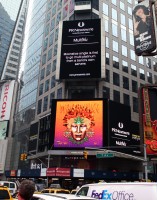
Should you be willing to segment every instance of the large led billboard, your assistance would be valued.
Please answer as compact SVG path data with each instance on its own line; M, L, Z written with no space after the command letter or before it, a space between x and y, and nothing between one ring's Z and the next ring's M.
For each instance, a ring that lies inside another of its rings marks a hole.
M101 20L99 19L89 19L87 20L64 21L63 20L62 28L60 28L62 31L62 35L60 39L61 43L61 54L59 59L58 57L59 65L58 63L58 68L60 68L59 77L61 79L71 79L94 78L101 78Z
M104 121L103 113L105 110L104 103L103 105L103 100L80 100L82 101L74 100L56 100L58 101L53 101L53 106L55 103L55 108L52 107L52 117L54 120L54 147L57 148L76 148L93 147L98 148L103 147L103 125L104 127L103 119Z
M1 140L6 139L7 135L7 133L8 121L0 121L0 140L3 139Z
M151 52L156 49L156 39L155 34L154 21L152 5L151 1L142 1L142 2L136 5L133 10L133 19L134 35L134 39L135 53L138 55L142 55L142 53L149 52Z
M152 86L146 86L142 87L140 92L141 96L140 100L141 106L140 119L141 117L141 137L144 138L144 142L146 145L146 150L148 155L157 155L157 102L157 86L154 86L154 88L152 84Z

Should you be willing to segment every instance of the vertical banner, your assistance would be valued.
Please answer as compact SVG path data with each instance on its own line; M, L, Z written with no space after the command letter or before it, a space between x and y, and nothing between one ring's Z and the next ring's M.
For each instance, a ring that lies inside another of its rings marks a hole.
M156 48L156 38L155 34L154 21L152 5L150 1L142 1L142 2L136 5L133 10L133 21L134 33L134 37L135 53L138 55L142 55L142 53L147 52L151 52L155 50Z
M15 81L7 81L9 82L4 83L2 87L0 102L0 121L8 120L10 119L10 115L12 102L14 87Z

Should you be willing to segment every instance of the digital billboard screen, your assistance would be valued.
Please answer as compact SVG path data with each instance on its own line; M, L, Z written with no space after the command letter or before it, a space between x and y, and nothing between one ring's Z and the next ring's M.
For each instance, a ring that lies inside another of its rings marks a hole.
M55 104L55 109L52 109L52 117L54 120L54 147L59 148L76 148L93 147L98 148L103 147L103 112L105 109L103 104L103 100L84 100L80 101L76 100L67 101L57 100Z
M132 15L133 17L134 36L135 53L138 55L142 55L142 53L147 52L151 52L156 49L156 40L155 33L154 22L153 11L151 1L142 1L142 2L138 4L134 7Z
M5 139L7 137L7 133L8 121L0 121L0 139Z
M115 150L117 146L118 147L118 151L124 151L122 152L128 151L127 146L128 148L131 143L131 135L130 131L131 125L131 111L130 107L116 102L110 101L109 104L109 145L112 149L113 146Z
M101 23L100 19L92 19L90 20L85 20L65 21L63 22L62 31L61 51L60 68L60 79L71 79L94 78L101 78Z

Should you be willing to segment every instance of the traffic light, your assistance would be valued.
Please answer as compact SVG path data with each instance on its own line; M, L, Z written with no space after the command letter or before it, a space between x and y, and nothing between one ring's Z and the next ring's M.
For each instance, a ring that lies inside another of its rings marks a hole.
M27 154L25 152L23 155L23 160L27 160Z
M84 158L87 159L88 153L89 152L85 151L83 153Z
M24 154L21 154L20 159L20 160L24 160Z

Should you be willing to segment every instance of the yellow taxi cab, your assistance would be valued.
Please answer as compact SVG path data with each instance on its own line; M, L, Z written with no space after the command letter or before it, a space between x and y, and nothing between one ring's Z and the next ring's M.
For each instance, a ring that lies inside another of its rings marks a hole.
M57 194L55 193L66 194L70 194L70 191L66 189L61 189L51 188L47 188L45 189L44 189L40 192L43 193L52 193Z
M13 199L8 188L5 186L1 186L0 184L0 200L13 200Z

